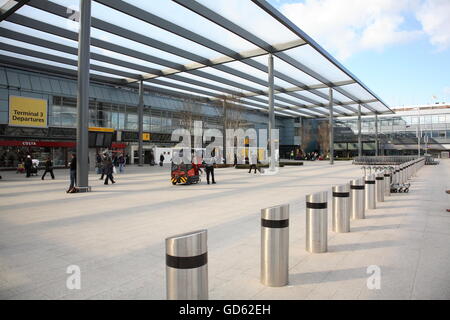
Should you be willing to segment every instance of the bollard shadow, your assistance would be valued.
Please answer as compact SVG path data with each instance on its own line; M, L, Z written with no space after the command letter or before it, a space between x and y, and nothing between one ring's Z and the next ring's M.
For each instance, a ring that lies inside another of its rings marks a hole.
M385 230L389 230L398 229L404 226L406 226L402 224L393 224L389 225L373 226L355 227L351 227L351 232L355 232L372 231Z
M365 219L372 219L383 218L400 217L407 216L407 214L373 214L375 215L369 214L371 215L366 215Z
M318 284L325 283L358 279L367 279L368 275L366 266L362 267L337 270L332 270L316 272L310 272L291 274L289 278L289 285L297 285ZM386 266L381 269L385 270Z
M386 202L392 202L405 201L405 199L393 199L392 196L390 197L385 199ZM410 193L395 193L391 195L396 195L405 196L409 194ZM408 201L418 201L419 199L414 198L412 199L408 199Z
M396 205L389 206L390 205L386 206L376 208L378 209L399 209L399 206L394 206ZM408 208L416 208L419 206L409 205L408 204Z
M362 243L350 243L346 244L330 245L328 247L328 251L331 252L355 251L366 250L383 248L390 247L395 247L399 246L399 242L388 240L384 240L386 241L381 241Z

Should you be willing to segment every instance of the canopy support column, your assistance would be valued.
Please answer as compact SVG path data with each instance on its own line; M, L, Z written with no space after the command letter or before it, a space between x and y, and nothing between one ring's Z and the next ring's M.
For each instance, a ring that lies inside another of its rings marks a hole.
M80 0L79 42L78 51L78 82L77 105L77 140L76 144L77 152L77 186L80 192L87 192L91 189L88 182L89 168L89 152L88 137L89 133L88 129L89 117L89 94L90 60L90 38L91 16L91 0ZM96 159L90 159L92 162Z
M273 55L269 53L268 62L268 80L269 86L268 90L269 106L269 147L270 161L269 170L273 172L275 169L275 140L274 142L275 137L273 136L272 129L275 129L274 101L274 62Z
M379 147L378 130L378 116L379 115L375 114L375 156L378 156L379 154Z
M144 85L143 87L143 83L142 79L139 83L139 98L138 115L139 131L138 148L139 162L138 166L143 166L143 114L143 110L144 106L143 97Z
M330 86L329 91L329 138L329 142L330 146L329 147L330 153L329 158L330 156L330 164L333 165L334 163L334 121L333 116L334 118L333 111L333 90Z
M358 156L361 157L362 155L362 143L361 126L361 106L359 103L358 108Z

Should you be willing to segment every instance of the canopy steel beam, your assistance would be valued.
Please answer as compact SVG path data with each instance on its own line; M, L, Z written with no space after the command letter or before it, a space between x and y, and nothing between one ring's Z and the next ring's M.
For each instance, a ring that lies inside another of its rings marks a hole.
M10 39L54 50L74 55L78 55L77 48L46 40L28 35L4 28L0 27L0 32L1 36ZM160 70L151 68L141 65L118 59L105 55L91 52L91 59L127 68L149 73L153 73L158 74Z
M17 3L11 8L0 15L0 22L6 19L18 10L23 6L29 2L31 0L17 0Z
M59 63L73 66L77 66L78 64L77 60L67 58L46 53L40 52L33 50L19 47L4 43L2 43L2 50L12 52L23 55L37 58ZM95 70L101 72L112 74L120 76L135 77L139 74L132 74L128 72L123 71L102 66L100 66L90 63L90 70Z
M173 1L194 12L242 38L261 48L267 47L269 44L240 27L232 22L206 7L194 1L182 0L173 0ZM329 87L333 85L332 82L282 52L276 52L274 55L302 72L307 74L318 80ZM278 72L274 72L276 77L300 87L308 88L308 86L298 81ZM248 64L262 71L267 73L267 67L264 66L255 61L251 60ZM315 90L308 90L313 93L326 100L330 98ZM354 108L343 106L352 112L357 112ZM339 101L335 99L333 102L338 105L341 105Z
M166 20L157 17L151 14L146 11L118 0L107 1L99 0L98 2L139 19L146 22L162 28L190 40L203 45L228 56L234 57L239 54L225 47L197 35ZM196 62L205 66L214 66L208 59L143 35L123 28L96 18L92 18L92 26L99 29L137 42ZM40 0L33 0L32 6L60 16L66 18L68 15L66 7ZM274 75L278 78L308 90L308 86L280 72L274 71ZM268 73L267 66L253 60L249 59L240 61L246 64L266 73ZM263 49L272 48L270 45L252 35L252 40L260 44L264 43ZM230 73L234 70L227 66L221 65L219 70ZM220 18L224 21L228 21L220 16L211 11L211 13L216 15L216 18ZM319 92L311 91L311 92L320 96ZM355 112L354 109L347 107L350 111ZM335 101L336 104L340 105L340 101ZM276 87L277 91L283 88ZM197 4L194 2L188 2L191 4ZM204 45L206 40L208 45Z
M77 78L77 71L73 69L68 69L37 62L32 61L0 54L0 62L7 66L14 66L25 69L30 70L47 73L51 72L51 73L63 76L68 76L72 78ZM97 82L101 83L105 83L115 85L120 85L120 81L117 81L117 79L104 76L100 75L90 74L90 79Z
M253 2L279 22L291 31L305 41L319 53L348 76L353 79L362 87L375 98L381 103L392 113L394 113L381 99L366 86L354 75L342 65L327 52L318 44L304 32L298 27L283 15L270 5L267 1L263 0L250 0Z
M39 21L17 14L10 17L9 21L15 23L28 27L36 29L43 32L47 32L61 37L76 41L77 37L77 33L67 30ZM169 61L159 61L160 59L123 47L113 44L91 37L91 44L97 47L127 55L143 60L150 60L150 62L157 63L159 62L169 64L173 67L173 63ZM258 78L240 71L231 68L223 65L212 66L219 70L256 83L267 87L267 81ZM190 72L202 77L212 80L212 76L203 71L197 70ZM311 103L321 106L321 104L311 99L301 96L299 96L291 92L287 92L287 94L292 95ZM284 89L276 85L274 89L283 91ZM178 65L178 69L183 69L183 65ZM265 68L262 64L260 68ZM254 91L258 91L258 89L254 89Z
M351 105L359 104L374 113L382 113L367 104L378 100L391 111L387 106L357 79L290 21L263 0L251 0L275 19L296 34L300 38L292 42L276 45L270 44L197 2L184 0L172 0L176 3L205 18L255 45L256 49L245 52L237 52L218 43L161 18L147 11L120 0L96 0L96 2L160 28L224 55L215 59L209 59L172 45L132 31L100 19L92 18L92 26L101 30L192 61L191 64L183 65L99 39L91 38L91 45L100 48L163 66L168 69L155 69L99 54L92 54L92 59L143 72L139 74L93 65L92 70L123 76L122 82L114 78L113 82L123 85L137 81L146 80L168 87L168 82L155 81L159 77L165 77L217 91L224 94L216 94L188 86L172 86L177 88L219 99L227 98L226 94L243 97L254 101L261 102L258 96L267 96L268 92L200 70L199 69L210 67L242 79L267 87L269 82L248 73L240 71L223 64L229 62L238 61L266 73L269 67L250 58L270 53L302 72L318 80L319 83L309 86L281 72L273 70L274 77L293 84L292 88L284 88L274 85L273 90L275 100L297 107L298 109L275 103L283 108L297 112L305 108L321 114L328 115L317 107L327 108L327 104L305 96L298 92L307 91L329 102L330 96L317 89L330 87L356 103L343 102L332 98L333 104L341 107L356 115L358 111ZM288 55L284 51L301 46L307 43L352 79L334 83ZM9 17L8 21L75 41L78 41L78 33L65 29L15 13ZM17 40L72 54L75 48L23 34L0 27L0 31L7 30L4 36ZM34 0L28 4L35 8L66 18L73 14L67 7L50 1ZM9 45L8 49L15 52L20 51L24 54L48 60L66 64L69 59ZM357 83L377 99L362 101L340 87L352 83ZM232 89L178 75L183 72L188 72L196 76L247 91L243 93ZM283 93L300 101L294 101L276 94ZM334 112L345 116L350 114L335 109ZM301 104L306 101L312 105ZM169 86L176 85L171 82Z

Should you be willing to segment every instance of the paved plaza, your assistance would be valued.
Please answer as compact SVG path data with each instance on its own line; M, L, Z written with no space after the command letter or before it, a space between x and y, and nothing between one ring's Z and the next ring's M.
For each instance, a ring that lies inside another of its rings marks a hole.
M332 166L325 162L307 162L301 167L283 167L277 176L265 176L231 168L215 169L217 185L207 185L205 179L197 186L171 185L169 167L126 167L126 173L116 175L117 184L105 186L93 172L90 176L91 193L65 194L68 184L68 170L55 170L56 180L25 177L14 172L2 172L0 183L0 299L165 299L165 238L180 233L206 228L208 232L209 299L450 299L450 214L444 210L450 207L450 196L444 192L450 188L450 160L442 160L439 166L424 166L412 180L410 192L406 194L393 194L375 210L366 210L366 219L351 221L351 232L339 234L329 231L329 252L320 254L310 254L305 251L305 194L328 190L331 202L331 187L362 176L362 168L340 160ZM290 203L290 238L289 285L281 288L264 287L259 281L260 259L260 208L285 203ZM67 268L75 264L81 269L81 290L70 290L66 288ZM367 286L367 267L375 265L381 268L381 290L370 290ZM331 204L327 212L331 225Z

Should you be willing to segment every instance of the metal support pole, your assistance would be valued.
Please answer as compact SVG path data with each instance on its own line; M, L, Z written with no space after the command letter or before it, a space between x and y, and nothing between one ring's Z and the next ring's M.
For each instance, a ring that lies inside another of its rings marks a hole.
M362 144L361 127L361 106L359 103L358 108L358 156L361 157L362 155Z
M378 156L379 154L379 150L378 133L378 116L379 115L375 114L375 156Z
M278 287L288 285L289 240L289 204L266 208L261 210L261 283L267 286Z
M138 148L139 162L139 166L143 166L144 162L143 155L143 114L144 102L143 95L144 91L143 80L139 81L139 100L138 113L139 133L139 143Z
M275 129L274 101L274 60L272 54L269 54L268 61L268 77L269 91L268 95L269 103L269 141L270 161L269 170L274 172L275 168L275 149L274 151L275 142L272 135L272 129Z
M80 0L79 42L78 53L78 86L77 109L78 116L77 123L77 184L79 191L86 192L91 190L88 184L89 164L88 130L89 116L89 84L90 62L90 38L91 16L91 0ZM96 159L90 159L92 162Z
M208 275L207 252L207 230L201 230L193 232L177 235L166 239L166 292L168 300L204 300L208 299Z
M417 130L418 146L418 158L420 158L421 152L420 148L421 149L420 145L421 141L421 130L420 125L421 127L420 120L420 108L418 108L418 125Z
M227 127L227 110L226 101L224 98L223 103L223 154L224 162L226 165L227 161L227 137L226 133Z
M331 87L329 89L329 110L330 114L329 119L329 140L330 147L329 145L330 153L330 164L333 165L334 163L334 121L333 116L334 118L333 111L333 91Z

